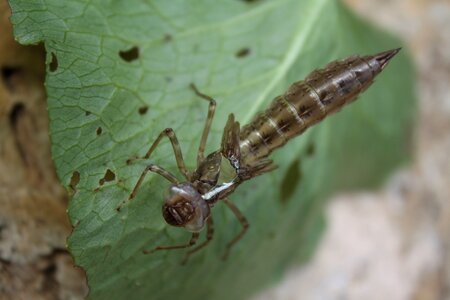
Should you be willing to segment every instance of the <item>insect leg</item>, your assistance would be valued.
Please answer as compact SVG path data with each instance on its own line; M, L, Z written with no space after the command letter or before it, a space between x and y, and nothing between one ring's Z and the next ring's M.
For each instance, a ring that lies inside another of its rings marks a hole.
M133 199L136 195L146 175L149 171L152 172L156 173L173 183L178 184L179 182L177 178L171 173L163 168L153 164L149 164L144 170L141 174L135 186L129 196L127 200L129 201ZM122 203L115 210L120 211L122 207L126 202L127 201L122 201Z
M182 265L186 264L190 256L191 255L195 252L196 252L208 245L208 243L212 240L214 233L214 226L213 221L211 215L207 220L207 231L206 240L202 243L193 249L187 252L182 262L181 263Z
M234 214L241 224L242 228L241 232L237 235L227 244L225 252L222 258L224 260L226 260L230 252L232 246L241 239L246 232L249 226L249 224L246 218L234 204L226 198L224 198L223 201Z
M179 183L178 179L172 174L168 171L164 169L163 168L153 164L149 164L144 170L139 178L128 199L130 200L134 198L144 179L146 175L149 171L152 172L156 173L160 175L169 181L175 184Z
M180 245L164 246L158 246L151 250L143 250L143 253L146 254L150 254L160 250L169 250L186 248L190 247L196 244L197 241L199 237L199 233L197 232L193 232L191 238L188 243Z
M181 149L180 145L175 133L172 128L167 128L161 132L157 138L153 143L143 158L132 158L126 161L128 164L137 159L148 159L156 148L163 137L167 137L170 141L174 152L178 168L183 175L189 180L189 173L186 168Z
M215 111L216 105L216 103L214 99L198 91L197 87L193 84L190 85L191 89L192 88L196 95L205 100L209 101L209 105L207 118L205 124L200 143L197 156L197 165L200 165L204 158L204 153L207 140L210 131L211 125Z

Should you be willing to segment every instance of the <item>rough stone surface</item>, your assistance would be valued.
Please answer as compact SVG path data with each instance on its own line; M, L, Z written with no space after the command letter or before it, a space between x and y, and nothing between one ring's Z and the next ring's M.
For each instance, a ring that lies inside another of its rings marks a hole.
M45 90L43 85L45 74L45 53L42 46L21 46L14 41L9 20L10 10L5 0L0 0L0 183L0 299L82 299L87 291L83 272L73 266L72 259L65 249L65 239L69 235L71 228L66 215L67 194L58 182L50 156Z

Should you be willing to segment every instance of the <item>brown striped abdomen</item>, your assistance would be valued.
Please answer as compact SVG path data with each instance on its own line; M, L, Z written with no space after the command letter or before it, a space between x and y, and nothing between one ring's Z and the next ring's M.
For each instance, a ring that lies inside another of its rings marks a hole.
M344 105L353 101L360 94L373 83L373 78L382 71L389 61L401 49L395 49L374 55L364 56L353 56L344 60L331 62L325 68L314 71L303 80L292 84L285 94L277 97L273 100L268 109L257 114L253 120L242 128L240 135L241 160L243 164L247 164L262 159L294 137L302 133L309 127L319 122L327 116L341 109Z

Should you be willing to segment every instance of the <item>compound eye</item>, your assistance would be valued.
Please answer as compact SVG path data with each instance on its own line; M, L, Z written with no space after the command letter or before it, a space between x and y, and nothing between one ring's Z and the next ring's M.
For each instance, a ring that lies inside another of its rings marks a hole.
M173 205L164 204L163 209L163 216L167 223L173 226L183 226L191 220L194 216L195 210L191 204L183 198L184 201L179 201Z
M176 226L182 226L180 223L182 222L181 218L177 215L176 211L168 207L164 206L163 207L163 216L165 220L169 225Z

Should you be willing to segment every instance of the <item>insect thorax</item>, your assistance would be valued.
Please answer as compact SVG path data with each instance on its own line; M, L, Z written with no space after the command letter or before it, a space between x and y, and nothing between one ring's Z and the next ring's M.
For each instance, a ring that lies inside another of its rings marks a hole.
M207 201L214 201L224 197L235 189L239 182L238 170L233 165L228 158L224 157L221 151L216 151L207 156L194 173L194 185Z

